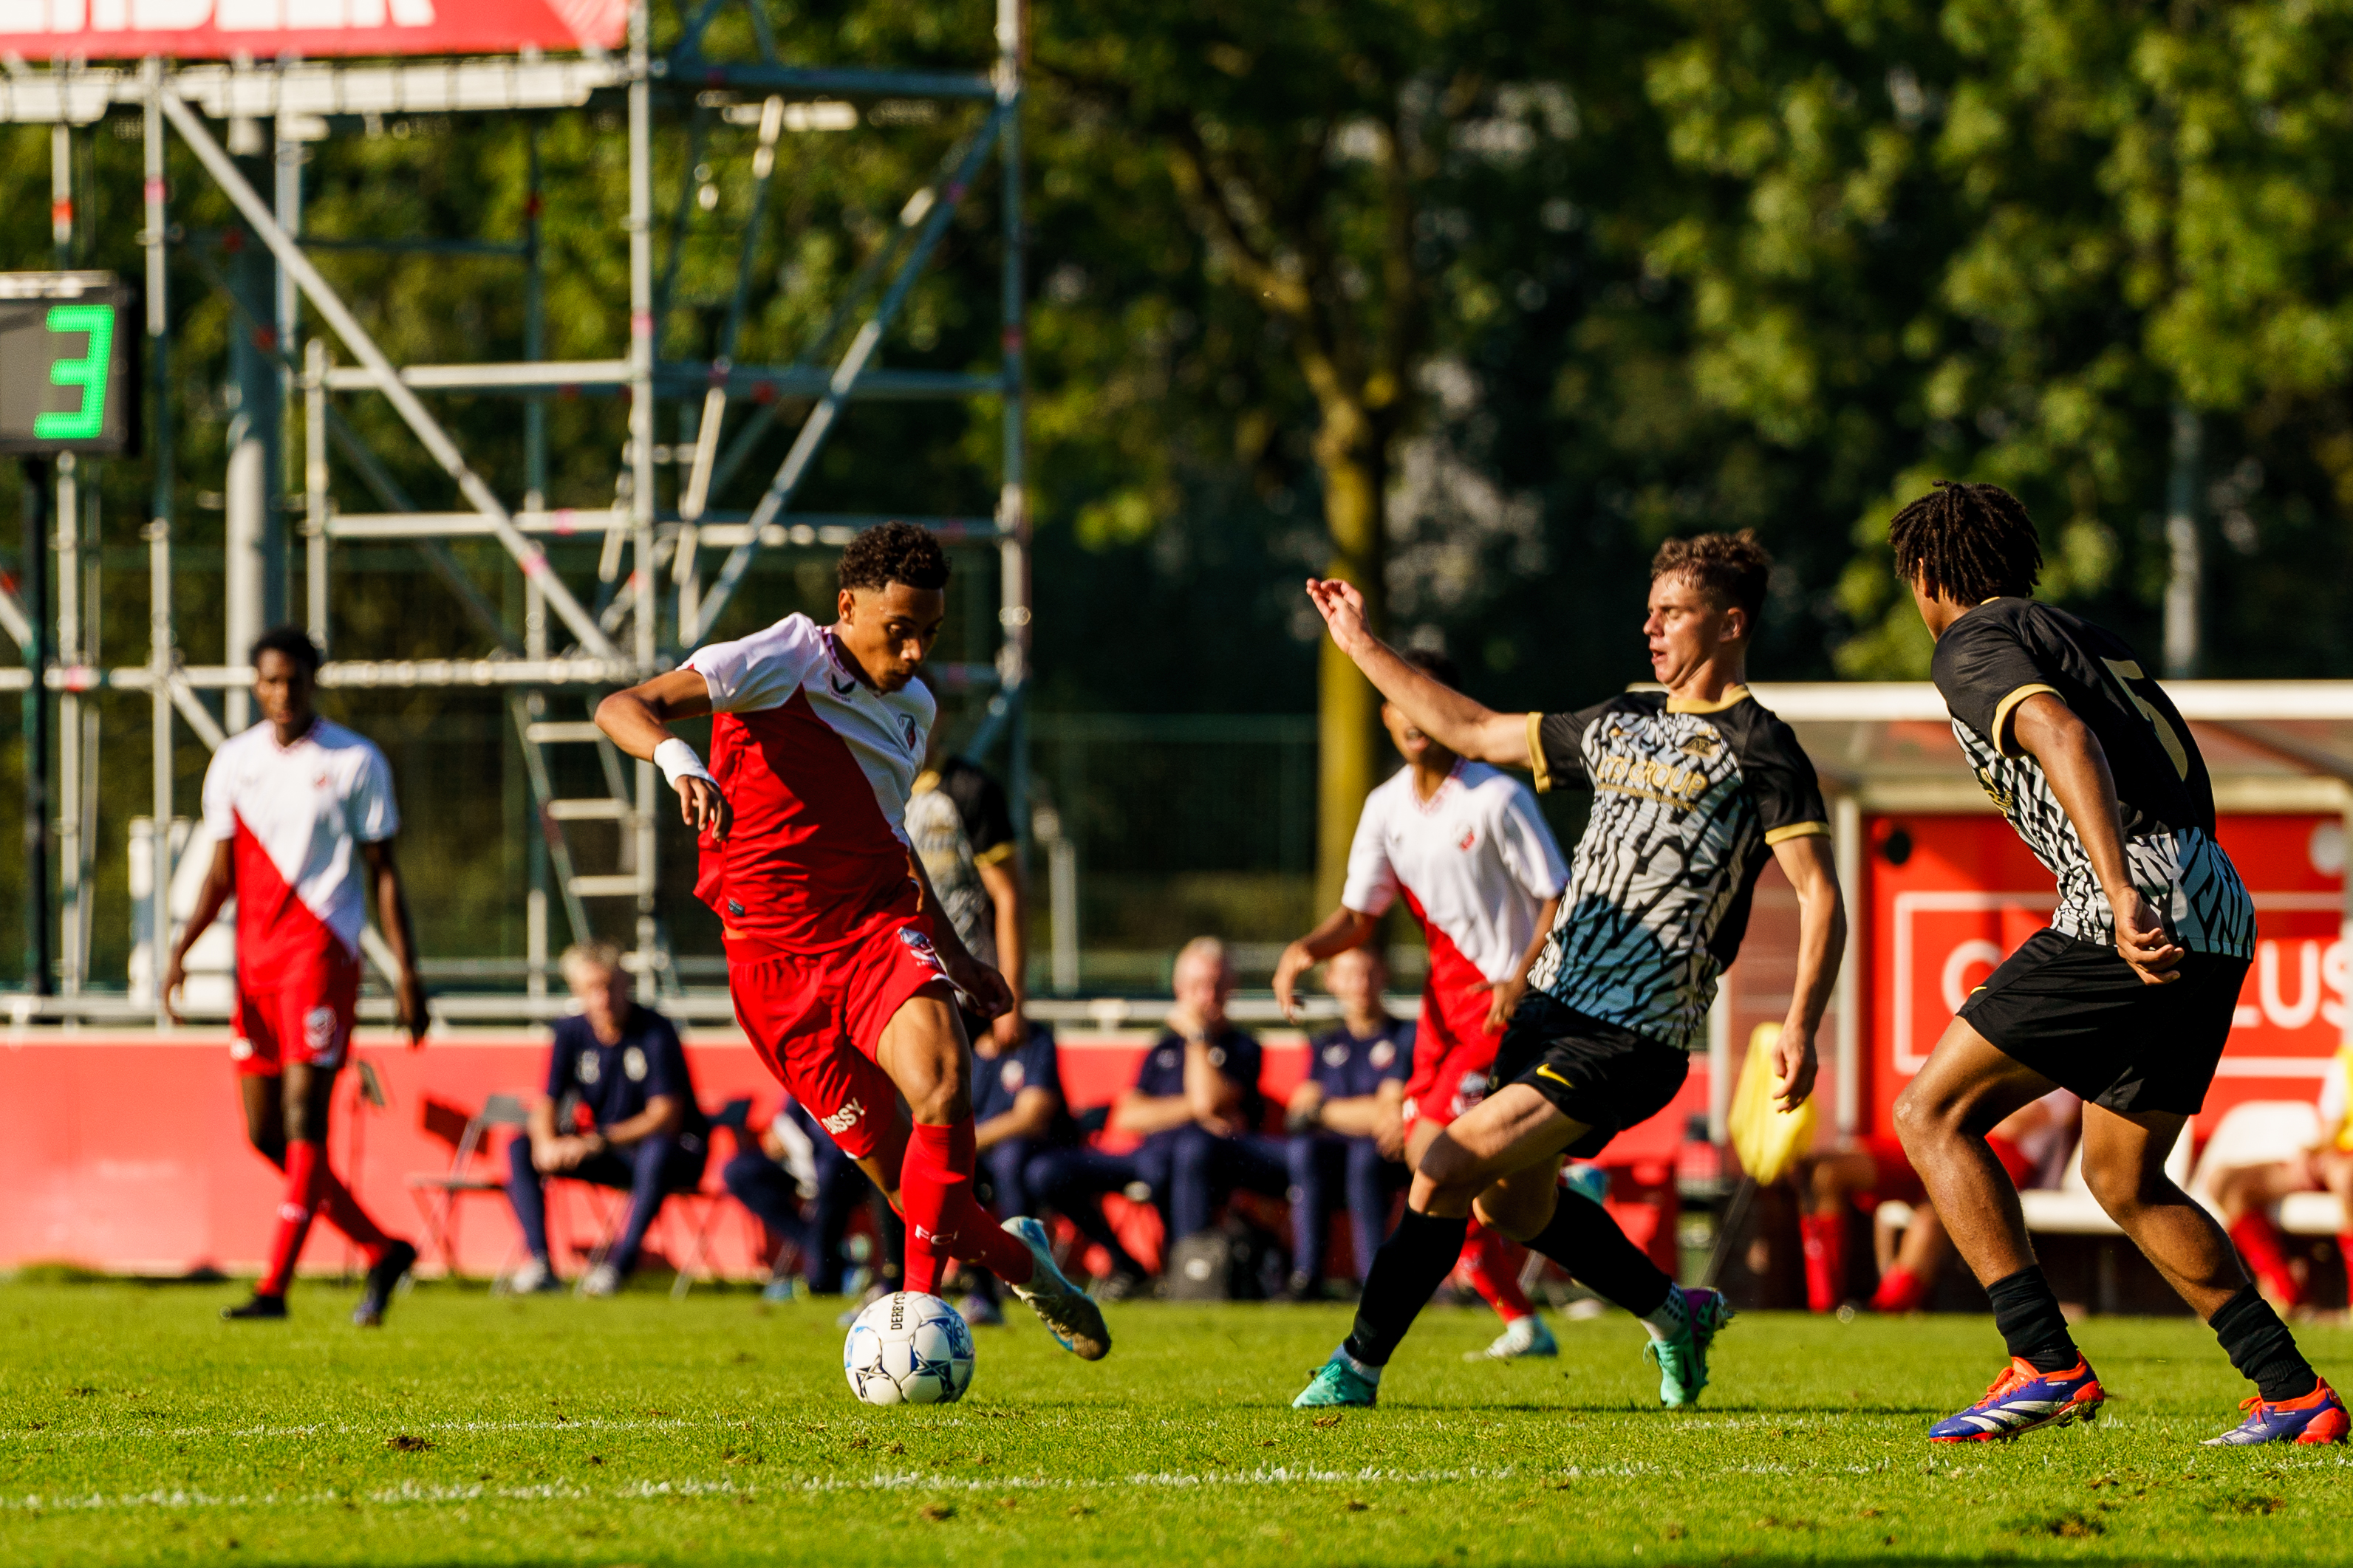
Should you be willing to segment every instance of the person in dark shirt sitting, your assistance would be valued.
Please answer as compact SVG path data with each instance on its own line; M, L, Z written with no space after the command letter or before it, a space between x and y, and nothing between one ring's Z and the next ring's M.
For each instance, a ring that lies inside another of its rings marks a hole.
M527 1135L512 1141L507 1192L532 1257L508 1281L511 1290L527 1292L557 1288L546 1236L544 1181L557 1176L627 1190L632 1194L627 1220L611 1250L580 1280L579 1291L586 1296L612 1296L634 1268L644 1236L668 1194L698 1185L707 1154L706 1129L678 1034L668 1019L631 1000L631 979L613 944L593 942L574 946L563 955L563 973L582 1011L556 1022L544 1097L531 1109ZM593 1124L586 1132L560 1128L557 1109L568 1098L577 1100Z
M1029 1170L1045 1151L1075 1148L1083 1138L1069 1110L1061 1085L1057 1045L1049 1025L1027 1022L1020 1044L1008 1049L991 1029L976 1030L971 1037L975 1056L972 1091L977 1152L976 1189L982 1204L999 1215L1033 1214ZM972 1289L958 1304L958 1310L973 1324L1002 1322L994 1278L982 1270L966 1270Z
M1207 1226L1217 1193L1240 1185L1279 1195L1288 1185L1279 1150L1255 1135L1264 1108L1260 1089L1261 1050L1256 1038L1231 1025L1224 1014L1234 979L1221 942L1204 936L1187 944L1176 959L1169 1026L1143 1058L1134 1084L1113 1103L1108 1130L1142 1138L1131 1153L1114 1154L1082 1147L1050 1151L1033 1161L1026 1173L1032 1194L1067 1216L1111 1256L1113 1273L1095 1292L1103 1300L1120 1300L1142 1285L1145 1272L1103 1221L1095 1196L1105 1192L1146 1191L1162 1215L1167 1246Z
M1387 1233L1392 1199L1407 1181L1401 1114L1406 1080L1412 1068L1415 1024L1392 1018L1381 1005L1386 967L1369 946L1343 951L1326 963L1325 987L1342 1005L1342 1023L1309 1040L1309 1071L1287 1102L1285 1143L1293 1236L1293 1270L1283 1296L1292 1300L1314 1300L1322 1292L1324 1244L1332 1214L1343 1192L1351 1216L1356 1271L1360 1283Z
M1187 944L1174 965L1175 1003L1166 1031L1145 1058L1133 1089L1114 1102L1111 1129L1144 1137L1133 1158L1161 1209L1171 1246L1208 1228L1216 1199L1238 1186L1279 1197L1288 1189L1288 1175L1277 1152L1257 1135L1265 1107L1260 1086L1263 1055L1259 1040L1227 1019L1226 1007L1235 979L1221 942L1203 936Z

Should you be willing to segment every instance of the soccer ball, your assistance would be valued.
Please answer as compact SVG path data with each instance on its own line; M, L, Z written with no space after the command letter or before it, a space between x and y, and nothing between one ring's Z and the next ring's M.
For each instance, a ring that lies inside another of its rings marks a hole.
M960 1314L944 1300L921 1292L897 1292L877 1299L859 1314L845 1340L844 1370L852 1393L861 1401L875 1405L947 1403L959 1399L970 1384L975 1364L975 1347L969 1327Z

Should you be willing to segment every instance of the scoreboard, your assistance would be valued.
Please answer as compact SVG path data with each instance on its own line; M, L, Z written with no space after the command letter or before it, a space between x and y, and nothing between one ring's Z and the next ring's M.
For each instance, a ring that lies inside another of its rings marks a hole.
M0 273L0 453L29 455L136 453L142 395L136 354L143 328L134 291L109 272Z

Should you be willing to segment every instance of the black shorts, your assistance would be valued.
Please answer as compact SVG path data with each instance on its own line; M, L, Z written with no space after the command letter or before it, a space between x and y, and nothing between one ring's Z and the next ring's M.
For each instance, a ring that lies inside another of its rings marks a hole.
M1530 993L1514 1012L1500 1043L1489 1079L1489 1097L1507 1084L1524 1084L1536 1090L1565 1115L1589 1129L1565 1151L1571 1158L1592 1159L1620 1132L1656 1115L1672 1100L1688 1077L1690 1054L1621 1027L1592 1018L1542 993Z
M2183 954L2177 982L2150 986L2110 946L2083 942L2045 928L2027 940L1966 1000L1957 1016L2005 1055L2089 1101L2116 1111L2198 1114L2226 1044L2249 960L2231 955L2190 952Z

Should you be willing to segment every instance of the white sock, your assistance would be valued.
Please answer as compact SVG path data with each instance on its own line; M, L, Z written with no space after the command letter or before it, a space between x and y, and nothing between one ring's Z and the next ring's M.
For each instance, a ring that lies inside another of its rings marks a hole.
M1659 1308L1641 1320L1652 1340L1669 1340L1690 1330L1691 1321L1686 1300L1681 1287L1672 1286Z
M1360 1377L1369 1384L1377 1385L1383 1370L1380 1366L1361 1362L1346 1352L1345 1344L1335 1351L1335 1354Z

